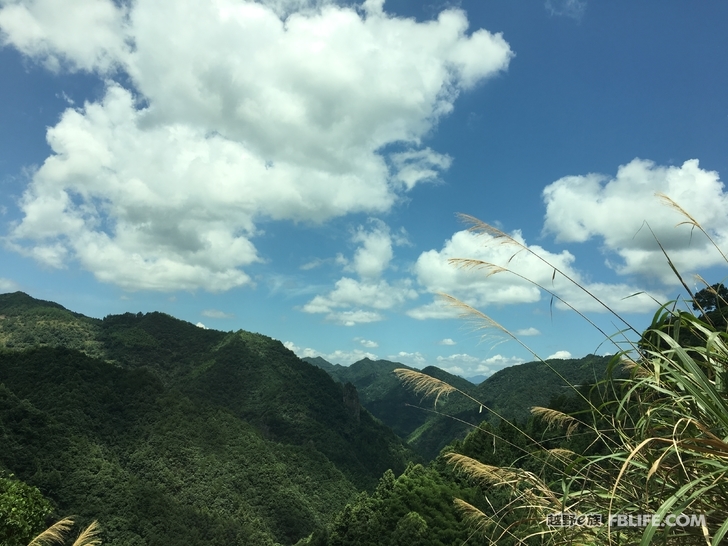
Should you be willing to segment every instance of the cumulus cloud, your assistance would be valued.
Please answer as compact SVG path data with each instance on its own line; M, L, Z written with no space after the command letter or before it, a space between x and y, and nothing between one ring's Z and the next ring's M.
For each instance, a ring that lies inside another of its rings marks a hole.
M553 354L547 357L545 360L554 359L570 359L572 358L572 354L568 351L564 350L560 350L558 351L557 351Z
M0 27L3 43L53 70L84 70L105 79L107 87L104 99L67 110L46 136L53 153L35 173L21 201L22 219L10 232L11 247L52 267L62 267L73 259L99 279L130 289L196 289L221 290L252 283L244 268L260 260L253 242L260 219L319 222L355 212L380 213L389 210L407 190L449 167L450 158L422 146L422 141L442 116L450 112L459 93L506 68L513 53L501 35L482 30L470 31L463 11L448 8L434 21L420 23L387 15L381 1L368 0L360 10L327 2L222 0L215 2L140 0L127 5L107 0L74 0L60 4L51 0L17 0L0 7ZM377 263L355 262L354 268L376 274ZM382 151L397 142L398 152Z
M97 71L104 74L127 63L132 50L129 32L127 6L104 0L76 0L68 2L59 2L52 0L34 0L22 2L18 1L3 2L4 6L0 11L0 26L3 45L12 45L23 54L36 60L55 73L64 67L74 70Z
M620 275L630 276L630 282L598 282L583 274L577 266L575 255L566 250L556 253L526 242L519 230L511 232L511 242L490 232L475 233L468 231L457 232L438 250L434 249L421 253L414 267L418 282L428 292L449 294L476 308L513 304L538 302L544 294L534 283L546 287L580 312L607 310L564 276L570 277L617 312L653 312L656 301L667 301L666 290L679 283L655 238L655 236L684 276L723 263L722 255L700 231L682 223L687 217L657 194L665 195L696 219L723 252L728 251L728 195L716 172L701 169L697 160L689 160L678 166L660 166L650 161L637 159L619 168L615 177L598 174L566 176L547 186L543 192L546 209L543 234L552 236L560 243L580 243L598 239L607 258L606 263ZM444 301L436 300L409 310L408 315L417 319L457 317L461 311ZM496 267L458 269L447 261L454 259L473 259L492 264ZM535 329L520 330L517 335L539 335ZM556 308L564 309L569 307L557 299ZM554 273L554 267L564 274Z
M219 310L212 309L202 310L202 315L206 317L218 319L230 319L235 317L235 315L231 313L227 313Z
M681 272L691 272L722 263L723 259L703 234L685 225L675 227L686 218L672 208L663 204L654 194L659 193L668 196L698 221L724 251L728 249L728 195L716 172L703 170L695 159L684 162L681 166L660 166L651 161L635 159L628 164L620 166L615 177L597 174L564 177L546 187L542 195L547 207L544 228L544 233L554 235L557 241L570 242L585 242L595 238L600 239L606 251L619 257L611 265L619 274L635 274L650 278L659 278L663 283L675 285L677 281L646 223L669 254L670 258Z
M377 360L378 356L370 352L357 349L350 351L336 350L330 353L324 353L311 348L302 348L290 341L285 341L284 346L295 353L300 358L312 357L310 358L321 357L332 364L340 364L346 366L350 365L365 358L373 360Z
M511 233L512 242L504 245L504 240L488 233L476 233L465 230L456 233L447 241L441 250L429 250L420 255L414 267L418 282L430 293L448 293L474 308L483 308L488 306L538 302L542 296L541 290L527 279L547 288L581 311L605 311L602 307L562 275L554 274L554 266L579 283L619 312L635 312L652 310L655 302L646 294L627 298L641 290L637 287L625 284L611 284L591 282L584 278L574 266L575 258L569 251L553 253L537 245L528 245L519 231ZM437 299L432 302L408 311L408 315L416 319L449 318L459 315L461 311L444 301ZM465 269L456 267L447 260L465 258L495 264L497 273L490 275L488 269ZM568 308L558 300L555 305L561 309ZM653 294L658 299L665 297L661 294ZM509 268L513 274L498 268Z
M523 359L516 357L509 357L498 354L488 358L483 359L464 353L460 353L447 356L441 356L437 357L437 366L450 373L464 377L471 377L477 375L482 375L489 376L502 369L510 366L523 363Z
M514 334L517 336L522 336L520 337L529 336L536 336L541 335L541 332L537 329L533 327L528 327L530 328L520 329L515 331Z
M370 348L375 348L379 347L379 344L375 341L358 338L356 338L359 342L359 343L365 347Z
M351 240L360 244L354 255L352 264L348 265L345 269L356 272L361 278L378 278L388 266L393 256L392 241L388 227L379 219L369 219L376 226L367 232L361 225Z
M196 326L202 329L208 329L202 322L198 322L197 321Z
M387 357L390 361L397 362L416 368L423 368L427 366L427 360L425 356L419 352L409 352L401 351Z
M455 345L456 343L455 341L449 338L445 338L438 343L441 345Z
M343 277L336 282L333 289L328 294L316 296L302 307L302 311L309 313L327 313L327 320L350 326L360 323L380 321L384 318L381 312L401 305L407 301L418 297L418 293L414 290L410 279L402 279L393 283L379 277L389 265L393 255L393 244L404 244L405 240L400 236L393 238L387 225L378 220L369 222L373 227L367 230L360 226L352 237L352 242L360 243L351 262L344 260L344 270L356 272L360 278Z
M391 154L390 158L395 167L396 174L395 179L403 184L407 189L411 189L418 183L424 181L433 181L437 179L440 172L449 168L452 162L452 158L448 156L436 153L429 148L424 150L412 151Z
M354 307L367 307L379 310L388 310L418 296L417 292L411 288L411 281L406 279L395 285L390 285L386 280L380 280L376 282L363 282L349 277L344 277L336 282L334 290L325 295L318 295L302 307L302 311L309 313L329 313L328 319L343 322L342 317L346 317L347 323L353 321L350 325L356 322L373 322L383 319L382 315L375 311L367 311L360 309L337 311L338 309Z

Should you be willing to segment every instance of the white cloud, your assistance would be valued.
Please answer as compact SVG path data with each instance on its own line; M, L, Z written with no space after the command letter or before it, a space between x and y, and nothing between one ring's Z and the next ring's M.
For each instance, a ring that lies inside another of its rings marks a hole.
M365 358L373 360L378 360L378 355L357 349L350 351L336 350L330 353L323 353L311 348L302 348L287 340L283 345L295 353L300 358L312 357L310 358L321 357L333 364L339 364L347 366Z
M353 263L345 268L351 271L355 271L361 278L375 279L380 277L383 272L388 266L393 256L392 241L388 226L378 219L369 219L374 225L373 230L367 231L361 226L352 238L353 241L361 244L354 254Z
M448 319L460 317L461 313L458 309L452 306L440 299L436 299L431 302L406 311L407 315L418 320L435 319Z
M456 344L457 343L453 340L449 338L445 338L438 343L441 345L447 345L451 346Z
M401 351L387 357L390 361L397 362L416 368L423 368L428 365L426 357L419 352L409 352Z
M357 338L356 338L360 343L362 345L365 347L370 348L375 348L379 347L379 344L375 341Z
M339 311L330 312L327 316L327 320L341 324L345 326L352 326L363 323L377 322L384 319L383 315L377 312L355 309L357 310Z
M224 289L252 283L244 268L260 260L253 242L260 218L318 222L355 212L380 213L389 210L406 190L449 166L450 159L420 145L440 118L451 111L459 93L507 67L512 53L502 37L480 30L468 34L464 11L444 10L435 21L419 23L386 15L381 2L367 1L363 12L326 2L274 1L263 3L245 1L139 0L124 8L109 0L70 0L61 4L52 0L19 0L0 8L0 28L5 43L53 69L87 70L108 79L104 100L68 110L46 136L53 153L37 171L20 204L24 218L9 234L14 248L56 268L74 258L99 279L130 289ZM134 89L125 89L111 79L125 71ZM356 270L376 274L377 263L360 261ZM394 142L402 149L390 157L381 151Z
M378 359L377 355L370 352L356 349L352 351L345 351L339 350L323 355L326 360L333 363L338 363L344 365L350 365L365 358L376 360Z
M201 322L197 322L196 325L198 327L204 329L209 329Z
M14 292L19 290L19 285L14 281L10 279L4 278L0 278L0 293L5 293Z
M405 280L397 285L390 285L387 281L381 280L373 283L358 281L349 277L344 277L335 283L335 289L325 296L318 295L304 306L303 311L311 313L320 313L329 312L334 308L357 306L366 306L381 310L389 309L410 299L417 298L417 293L411 287L411 281Z
M611 284L588 282L574 266L575 257L565 250L557 254L548 251L537 245L528 245L518 230L510 235L515 243L504 245L504 240L488 233L477 234L470 231L461 231L454 234L445 244L441 251L432 250L421 253L414 267L418 281L428 292L448 294L473 307L481 309L488 306L538 302L542 298L541 290L527 279L547 288L581 311L605 311L605 309L561 275L553 273L555 266L619 312L644 312L654 310L655 303L647 294L623 299L639 291L638 287L625 284ZM462 312L448 303L436 299L431 303L409 310L407 314L417 319L457 317ZM490 275L488 269L469 269L459 268L450 263L450 259L472 259L493 264L502 268L508 268L516 274L503 271ZM568 307L556 300L555 307L563 309ZM658 300L665 296L653 293Z
M560 350L558 351L557 351L553 354L547 357L545 360L556 359L570 359L572 358L572 354L568 351L564 350Z
M106 0L78 0L59 2L52 0L34 0L22 2L3 2L4 6L0 10L0 28L3 45L12 45L22 53L40 62L53 71L59 71L63 65L73 70L99 71L104 74L128 62L131 49L127 32L126 7Z
M202 316L218 319L230 319L235 317L235 315L231 313L227 313L219 310L211 309L207 309L202 311Z
M360 226L353 236L351 241L360 243L351 262L341 257L340 262L345 264L345 270L357 272L361 280L343 277L336 282L333 290L325 295L317 295L302 307L302 311L309 313L327 313L327 320L349 325L364 322L374 322L384 318L378 311L391 309L418 297L410 279L403 279L391 284L380 277L389 264L393 257L393 239L388 226L379 220L369 219L374 228L368 231ZM394 244L405 244L406 240L400 234ZM377 311L366 310L365 308L376 309Z
M618 260L610 265L620 274L639 274L649 279L658 278L665 284L672 285L678 283L645 222L650 226L680 272L687 273L723 263L721 255L698 230L691 230L689 226L675 226L686 219L676 211L662 204L654 193L664 193L676 202L702 225L724 251L728 248L728 198L717 172L701 170L697 160L685 161L682 166L659 166L650 161L635 159L626 165L620 166L614 178L598 174L564 177L546 187L543 194L547 209L544 227L545 232L556 236L557 241L570 242L585 242L593 238L601 238L605 250L618 256Z
M423 150L393 153L390 157L397 173L394 179L401 182L408 190L413 188L418 183L424 181L432 181L437 180L440 172L449 169L453 159L448 156L436 153L429 148Z
M506 367L523 363L523 359L516 357L508 357L498 354L488 358L483 359L464 353L460 353L450 355L445 357L441 356L437 357L437 366L451 373L465 377L469 377L477 375L484 375L488 376Z
M325 264L327 260L323 259L316 258L300 266L300 269L306 271L318 268Z
M520 329L515 331L514 334L517 336L522 336L520 337L529 336L536 336L541 335L541 332L537 329L533 327L528 327L530 328Z

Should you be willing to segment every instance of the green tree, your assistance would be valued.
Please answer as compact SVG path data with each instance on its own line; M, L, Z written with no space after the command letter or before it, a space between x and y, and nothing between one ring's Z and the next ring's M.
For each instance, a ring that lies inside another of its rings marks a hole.
M0 544L7 546L24 546L41 530L45 527L45 520L52 510L50 502L46 500L38 489L11 477L0 477Z
M399 520L392 537L392 542L398 546L415 546L420 544L427 533L427 523L419 513L413 511L408 513Z

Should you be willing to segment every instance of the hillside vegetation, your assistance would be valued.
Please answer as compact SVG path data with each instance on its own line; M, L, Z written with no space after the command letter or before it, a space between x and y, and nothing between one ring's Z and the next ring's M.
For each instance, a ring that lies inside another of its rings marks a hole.
M291 544L321 527L361 490L373 488L388 468L399 474L413 455L394 433L359 406L355 391L345 389L320 369L303 362L276 340L246 332L226 333L203 329L161 313L129 314L92 319L19 293L0 295L0 470L36 488L52 503L55 516L75 514L84 525L95 519L102 523L105 543L127 546L166 546L198 544Z
M462 392L440 397L438 404L402 386L393 370L407 368L398 363L365 359L347 368L316 358L304 363L277 341L255 333L206 330L161 313L129 314L93 319L20 293L0 295L0 493L0 516L22 504L24 518L0 522L0 542L9 546L24 546L48 524L73 513L80 528L98 519L104 543L135 546L179 545L437 546L490 544L489 538L467 527L467 515L452 502L456 498L481 511L508 511L513 495L496 487L483 487L446 463L455 452L489 465L518 467L542 475L541 449L566 449L592 457L606 453L606 442L587 428L569 436L527 413L530 406L544 404L558 411L584 411L590 385L605 376L609 358L591 355L582 359L533 362L501 370L477 386L432 366L421 371L432 379L451 385ZM508 537L498 544L518 543ZM566 385L585 385L576 390Z
M390 427L426 460L433 460L444 447L456 440L462 440L475 425L486 419L496 426L501 418L524 423L529 419L531 406L546 406L555 397L573 394L572 385L592 385L605 378L610 357L588 355L579 359L551 360L547 363L537 361L509 367L498 371L477 386L464 379L432 366L422 369L422 373L445 382L470 395L479 402L460 396L442 396L436 405L422 396L404 388L393 372L397 368L412 369L401 364L384 360L373 361L366 358L349 366L334 365L320 357L303 359L328 372L333 378L342 383L350 382L357 388L361 404L376 417Z

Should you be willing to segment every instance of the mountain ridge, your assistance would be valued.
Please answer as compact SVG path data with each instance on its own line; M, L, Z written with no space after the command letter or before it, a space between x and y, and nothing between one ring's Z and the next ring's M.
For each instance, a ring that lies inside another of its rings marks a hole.
M531 406L547 406L551 399L565 393L570 385L591 384L605 377L610 356L588 355L579 359L557 359L524 363L508 367L496 372L477 385L432 365L418 371L450 384L481 403L455 393L441 398L435 408L432 400L426 400L405 388L391 372L396 368L415 369L405 365L385 360L362 359L349 366L333 365L320 357L303 359L320 367L341 383L351 382L360 394L361 402L373 415L389 426L426 460L434 459L445 446L456 440L461 440L484 418L495 425L502 418L524 422L529 419ZM564 383L554 370L569 383Z

